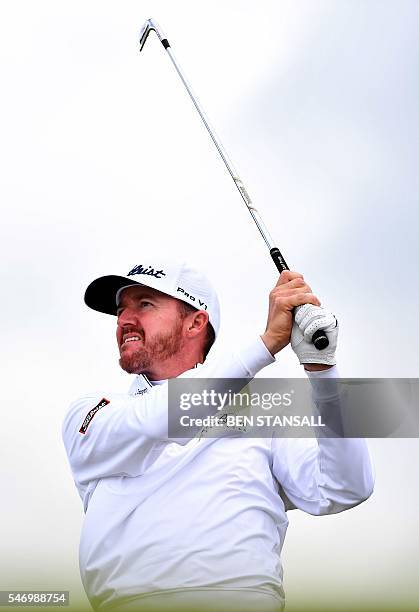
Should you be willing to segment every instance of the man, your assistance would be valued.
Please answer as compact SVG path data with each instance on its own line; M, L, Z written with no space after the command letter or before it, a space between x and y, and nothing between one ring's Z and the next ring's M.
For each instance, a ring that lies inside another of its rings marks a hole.
M261 369L275 361L275 356L290 342L313 385L315 397L317 378L336 377L335 356L338 329L335 317L323 309L300 273L284 271L269 296L269 310L265 332L248 345L217 357L206 356L219 330L219 306L215 291L204 276L188 265L144 260L125 276L107 276L96 279L86 290L85 302L93 309L117 316L117 337L121 368L135 376L128 394L96 393L73 402L63 424L63 437L73 474L86 513L80 543L80 567L84 586L93 608L101 610L233 610L279 611L284 605L280 554L287 526L286 505L317 515L339 512L359 504L372 493L373 479L367 449L364 440L327 438L246 438L238 434L220 438L171 439L168 435L168 378L253 378ZM326 330L330 346L318 352L309 340L317 328ZM306 304L297 314L299 328L293 320L293 308Z

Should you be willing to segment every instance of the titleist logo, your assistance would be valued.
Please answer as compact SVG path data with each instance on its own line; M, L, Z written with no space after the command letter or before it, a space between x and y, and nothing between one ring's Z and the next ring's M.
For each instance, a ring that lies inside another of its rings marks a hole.
M166 275L163 271L164 270L155 270L153 267L149 266L143 267L141 264L136 266L126 275L129 276L140 274L143 274L152 276L159 279Z

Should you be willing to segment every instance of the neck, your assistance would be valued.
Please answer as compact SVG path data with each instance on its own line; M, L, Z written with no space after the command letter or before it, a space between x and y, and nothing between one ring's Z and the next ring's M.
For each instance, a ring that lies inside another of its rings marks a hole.
M181 352L161 362L154 364L145 371L139 372L141 374L145 374L149 380L156 381L174 378L191 369L198 363L204 363L204 357L201 351L196 353L197 354L186 355Z

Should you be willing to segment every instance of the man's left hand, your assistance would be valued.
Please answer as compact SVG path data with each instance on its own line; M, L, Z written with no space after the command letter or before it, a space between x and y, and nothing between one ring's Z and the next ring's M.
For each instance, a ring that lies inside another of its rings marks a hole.
M338 332L338 322L332 313L321 307L310 304L307 304L297 309L294 320L291 335L291 345L301 364L323 364L327 366L331 366L336 364L335 353L337 344ZM326 332L329 342L329 346L322 350L317 350L311 340L313 334L320 328ZM316 368L310 366L305 369L325 369L320 367Z

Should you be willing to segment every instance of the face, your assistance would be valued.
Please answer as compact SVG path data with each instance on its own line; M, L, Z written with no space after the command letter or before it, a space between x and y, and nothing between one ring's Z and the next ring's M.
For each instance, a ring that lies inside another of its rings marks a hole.
M176 355L183 347L183 320L181 316L177 300L158 291L147 287L137 286L139 287L129 287L121 293L119 306L117 312L117 340L120 353L120 367L129 373L152 373L156 366Z

